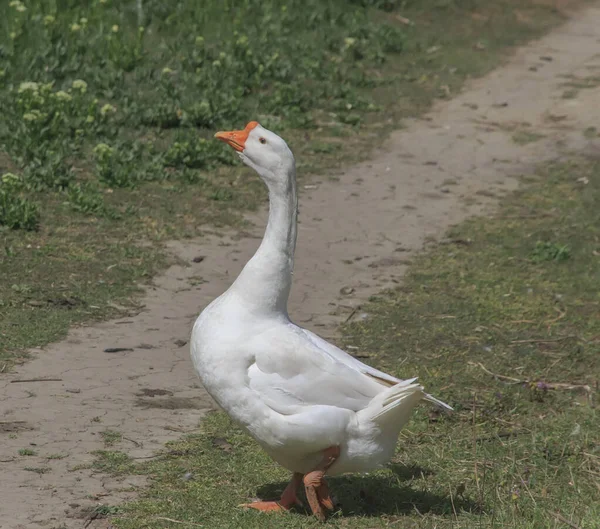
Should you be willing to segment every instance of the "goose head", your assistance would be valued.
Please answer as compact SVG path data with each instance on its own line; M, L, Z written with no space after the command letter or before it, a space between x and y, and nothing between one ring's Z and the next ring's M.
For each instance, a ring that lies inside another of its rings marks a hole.
M231 146L236 151L243 162L257 172L267 184L286 183L288 179L294 175L295 169L294 156L284 140L276 134L264 128L257 121L250 121L243 130L216 132L215 137Z

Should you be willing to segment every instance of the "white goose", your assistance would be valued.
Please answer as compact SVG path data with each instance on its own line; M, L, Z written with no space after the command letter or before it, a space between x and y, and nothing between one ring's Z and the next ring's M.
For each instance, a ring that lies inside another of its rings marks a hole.
M244 130L217 133L215 137L227 143L237 151L242 161L256 171L268 187L270 203L268 224L260 247L229 289L205 308L194 325L191 341L191 355L196 370L205 388L222 408L251 434L274 460L295 474L278 501L261 501L243 505L263 511L288 510L297 502L296 491L303 481L311 510L320 519L325 519L324 509L334 508L323 476L368 471L387 463L394 453L399 432L420 400L424 399L447 409L451 408L428 394L412 379L403 381L366 365L311 332L292 323L287 312L296 239L297 203L294 156L283 139L253 121Z

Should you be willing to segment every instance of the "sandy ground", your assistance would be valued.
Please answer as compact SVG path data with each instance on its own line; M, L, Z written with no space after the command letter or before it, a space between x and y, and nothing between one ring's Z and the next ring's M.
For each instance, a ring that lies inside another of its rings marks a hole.
M593 5L553 33L519 51L504 67L469 85L458 98L438 104L428 116L407 123L406 128L393 134L370 161L348 169L337 182L315 179L301 193L299 239L290 314L295 321L328 338L335 338L337 324L349 318L364 317L359 305L372 294L401 280L408 258L432 238L440 238L448 227L472 215L490 212L498 198L517 186L517 177L542 161L577 151L600 156L600 141L586 139L582 133L588 126L600 127L600 87L587 88L564 98L569 78L587 79L600 75L600 4ZM171 245L171 250L189 265L172 267L155 281L144 300L144 310L138 316L72 330L66 340L35 351L33 360L0 378L0 529L103 527L107 521L90 521L87 513L100 503L112 505L133 497L144 480L136 476L117 480L84 467L94 459L90 452L105 448L101 432L108 429L119 431L124 439L115 447L138 459L148 458L167 441L198 428L201 417L213 405L193 372L187 345L192 323L200 310L226 289L259 244L266 216L264 210L253 219L257 227L243 239L233 234ZM514 134L534 133L544 136L524 145L514 140ZM38 455L26 457L17 455L20 448L33 448ZM114 346L132 349L111 354L103 350ZM56 379L42 382L25 382L39 378ZM46 459L51 455L62 455L63 459ZM198 275L206 281L197 285Z

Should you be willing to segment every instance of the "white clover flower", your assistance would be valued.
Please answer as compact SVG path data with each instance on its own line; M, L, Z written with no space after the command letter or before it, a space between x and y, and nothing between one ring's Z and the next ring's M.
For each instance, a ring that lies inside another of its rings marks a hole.
M58 91L54 94L56 98L57 99L63 101L70 101L72 100L72 96L66 92L61 90L62 91Z
M52 15L46 15L43 20L44 20L44 23L46 26L51 25L55 22L55 17Z
M100 112L102 116L105 116L110 113L115 113L117 109L112 105L107 103L101 108Z
M116 25L113 25L111 29L113 33L117 33L119 30L119 25L115 24Z
M19 183L20 181L20 177L12 173L5 173L0 179L0 180L4 185L11 186L11 187Z
M19 12L23 12L27 10L26 6L19 0L14 0L9 3L9 7L13 7L14 8Z
M105 143L99 143L94 147L93 152L96 156L101 157L103 157L107 155L111 155L113 153L113 149L108 145Z
M163 74L171 74L175 72L170 68L168 67L164 67L162 71Z
M75 23L71 25L71 31L74 32L79 32L81 29L81 25L76 23Z
M23 115L23 119L26 121L31 122L39 120L42 116L41 112L38 110L33 110L30 112L28 112Z
M39 88L39 84L35 82L22 82L19 86L18 93L31 92L38 92Z
M78 90L82 93L85 93L87 90L87 86L88 86L86 82L80 79L77 79L73 81L72 86L73 89Z
M86 118L86 123L90 124L94 122L95 120L94 116L90 115L89 114Z

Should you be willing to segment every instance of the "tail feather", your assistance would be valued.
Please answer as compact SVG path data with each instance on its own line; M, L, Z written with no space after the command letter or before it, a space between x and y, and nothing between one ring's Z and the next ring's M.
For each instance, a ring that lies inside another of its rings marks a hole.
M375 408L373 411L372 419L376 421L384 418L388 420L395 418L396 414L407 417L410 412L423 396L423 388L419 384L405 381L390 388L381 394L382 399L374 399L373 404Z
M401 405L407 397L417 392L420 394L421 399L434 404L440 408L449 411L453 411L452 407L429 394L423 392L423 388L420 384L416 383L417 377L404 380L384 391L379 399L374 399L374 403L380 400L381 410L373 417L376 418L383 416L396 407Z
M449 411L453 411L452 407L429 394L425 394L423 398L423 400L425 400L432 403L445 410Z
M449 411L453 411L453 408L447 404L429 394L424 393L422 398L426 401L434 404L440 408ZM414 378L401 381L393 386L391 388L398 388L407 386L412 385L417 381L418 377L414 377ZM423 390L422 386L420 390Z

